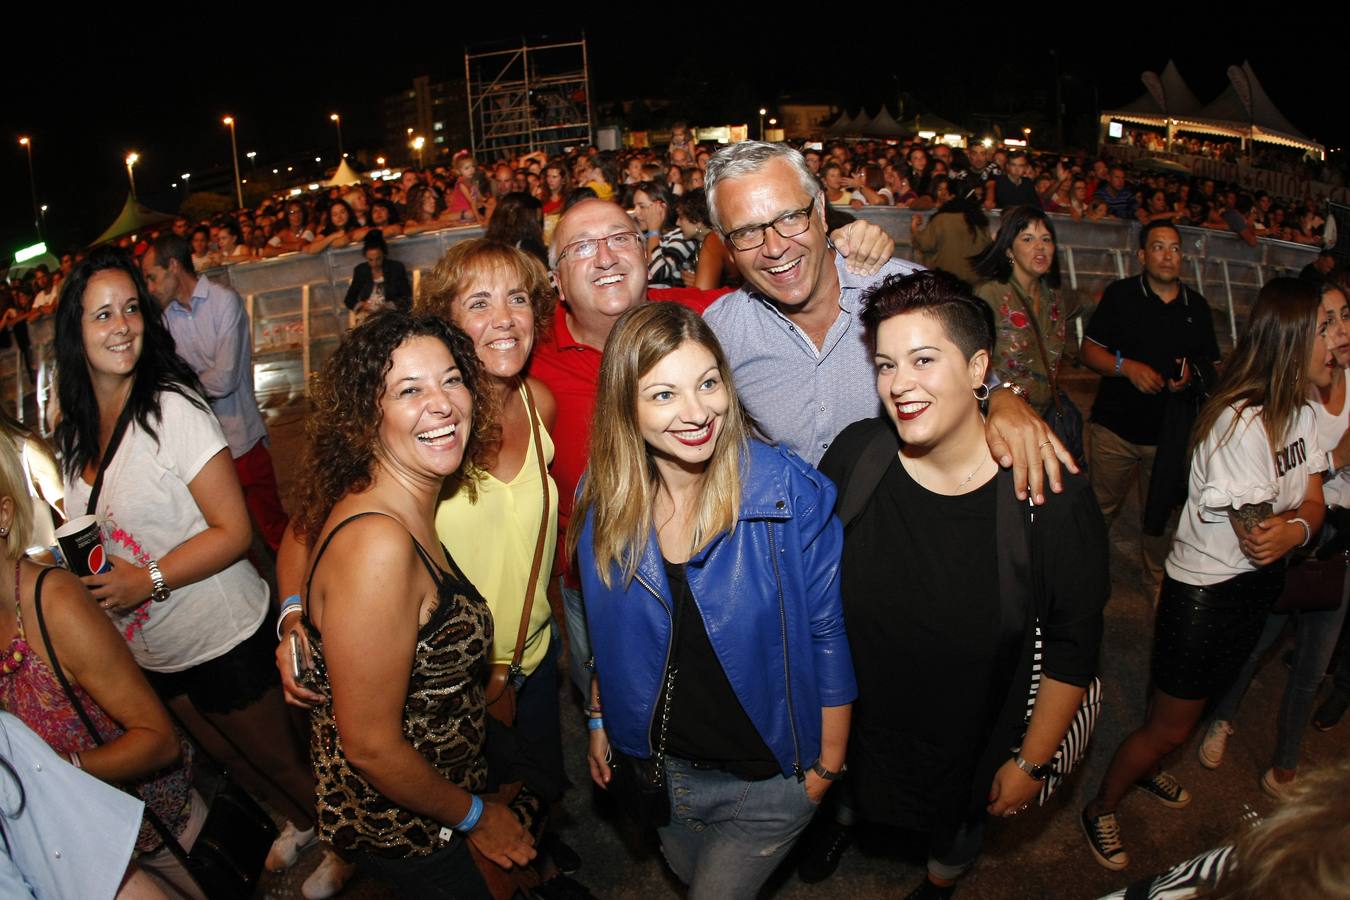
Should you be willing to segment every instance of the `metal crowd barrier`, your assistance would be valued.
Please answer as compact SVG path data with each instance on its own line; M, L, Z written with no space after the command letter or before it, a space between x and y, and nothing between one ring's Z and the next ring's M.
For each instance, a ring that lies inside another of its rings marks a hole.
M358 245L311 255L299 253L207 271L211 279L231 285L243 298L252 323L256 386L262 406L284 404L305 394L308 378L334 350L351 321L343 302L355 266L364 260ZM1231 348L1261 285L1272 277L1296 273L1317 256L1317 248L1263 238L1252 248L1232 234L1199 228L1181 227L1185 258L1183 279L1205 296L1215 314L1221 349ZM1065 286L1089 313L1109 282L1137 273L1138 223L1117 221L1075 221L1067 215L1051 214L1059 240L1060 264ZM50 382L53 365L52 320L49 316L28 325L38 375L34 386L29 384L16 346L0 352L0 396L7 397L21 418L32 423ZM389 239L390 257L407 265L415 292L419 281L453 243L482 236L482 227L472 226ZM867 207L853 212L860 218L880 226L897 241L896 255L912 257L910 218L932 214L885 207ZM998 227L999 213L990 212L991 230ZM1080 340L1084 316L1077 319Z
M1179 228L1185 256L1182 279L1206 298L1213 312L1221 350L1227 352L1234 344L1259 289L1269 279L1283 275L1295 275L1318 255L1317 247L1261 238L1253 248L1231 233L1185 226ZM1141 272L1137 259L1139 223L1116 220L1076 221L1066 214L1049 214L1057 234L1062 280L1089 315L1108 283ZM866 207L853 211L857 217L881 226L897 242L896 255L912 257L910 219L915 216L930 217L932 213L882 207ZM998 230L999 211L990 211L991 232ZM1079 337L1085 317L1078 318Z

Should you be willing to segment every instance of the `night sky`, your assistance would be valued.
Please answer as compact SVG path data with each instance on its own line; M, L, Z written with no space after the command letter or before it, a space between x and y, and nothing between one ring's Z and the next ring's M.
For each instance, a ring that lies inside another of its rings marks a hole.
M131 149L141 153L135 180L143 203L173 213L185 195L169 187L182 172L229 171L231 146L221 116L236 116L242 169L248 177L247 150L256 150L258 168L320 155L329 166L337 157L331 111L342 113L345 150L381 152L380 98L410 87L413 76L464 77L463 43L518 38L521 25L455 12L461 5L418 6L416 13L378 4L366 15L316 12L306 20L265 20L269 4L200 5L200 15L179 21L184 5L153 16L10 21L4 48L7 93L0 131L10 150L0 154L0 256L32 242L33 226L26 158L18 136L32 135L39 201L48 204L47 232L56 251L94 239L119 211L128 189L124 158ZM917 16L899 4L891 25L861 7L828 7L816 20L766 26L761 19L781 18L781 10L714 20L694 5L639 6L629 2L622 26L567 19L586 29L596 101L676 97L671 112L699 125L755 121L755 110L785 91L834 98L852 109L905 99L904 117L929 112L974 125L974 114L993 112L1048 123L1042 133L1052 135L1055 62L1063 76L1066 142L1087 147L1095 136L1094 111L1129 102L1144 91L1138 75L1174 60L1203 104L1227 87L1225 68L1249 58L1272 99L1298 129L1330 147L1350 143L1339 50L1323 37L1272 45L1256 39L1308 30L1308 22L1279 21L1269 12L1228 4L1218 25L1152 4L1136 4L1140 16L1116 27L1086 6L1009 5L988 11L971 4L931 5ZM997 9L1016 9L1019 21L1047 22L1036 29L1009 23ZM552 35L571 39L579 33L557 28ZM955 18L941 18L933 10L955 10ZM1092 9L1130 10L1113 2ZM692 36L669 39L682 26Z

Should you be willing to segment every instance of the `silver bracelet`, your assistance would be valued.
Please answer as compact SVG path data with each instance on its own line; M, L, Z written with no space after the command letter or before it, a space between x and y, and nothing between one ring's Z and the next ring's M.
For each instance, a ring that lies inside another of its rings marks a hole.
M1298 547L1305 547L1309 544L1311 537L1311 528L1309 523L1304 519L1300 517L1294 517L1288 520L1291 523L1298 523L1303 527L1304 533L1304 538Z
M282 627L288 615L294 612L300 612L303 608L298 605L292 605L282 609L278 618L277 625L277 637L278 641L282 641Z

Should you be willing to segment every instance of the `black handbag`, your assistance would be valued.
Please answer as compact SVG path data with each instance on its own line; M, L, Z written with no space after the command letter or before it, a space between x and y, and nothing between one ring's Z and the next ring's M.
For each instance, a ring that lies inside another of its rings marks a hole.
M258 885L266 857L278 832L272 819L253 798L233 781L223 767L199 745L195 743L195 759L208 761L215 770L212 774L214 789L208 788L208 815L191 850L187 852L157 814L147 804L143 813L169 850L185 868L206 896L212 900L232 900L252 896ZM39 574L35 589L34 604L41 634L52 668L73 708L96 744L103 745L104 741L64 675L46 627L41 600L41 585L49 569ZM190 734L172 710L165 707L182 734Z
M634 757L610 747L608 762L612 771L611 786L615 793L618 806L639 829L659 828L669 824L671 812L665 777L665 760L671 699L677 672L672 660L668 665L665 680L659 735L654 753L648 758ZM678 596L672 616L671 650L673 655L676 644L681 600Z

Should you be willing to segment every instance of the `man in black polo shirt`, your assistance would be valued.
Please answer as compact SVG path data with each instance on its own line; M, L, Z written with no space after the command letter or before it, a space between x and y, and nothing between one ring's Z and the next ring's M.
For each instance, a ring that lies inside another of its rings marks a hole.
M1145 272L1108 285L1086 329L1082 352L1084 363L1102 376L1089 424L1089 478L1109 528L1137 472L1141 512L1151 476L1168 392L1180 392L1192 386L1195 362L1218 362L1219 354L1210 308L1202 295L1179 282L1182 259L1180 232L1169 222L1157 221L1141 228L1138 256ZM1141 535L1144 570L1160 585L1171 533L1158 536Z

